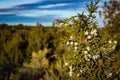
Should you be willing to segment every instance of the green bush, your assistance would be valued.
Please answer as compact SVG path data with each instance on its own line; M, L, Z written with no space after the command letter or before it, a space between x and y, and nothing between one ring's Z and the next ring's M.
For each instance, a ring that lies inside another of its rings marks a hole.
M115 47L116 49L117 42L109 38L109 36L105 34L106 35L101 35L101 33L97 31L97 23L98 22L94 21L95 15L92 13L96 12L97 8L97 5L98 1L94 2L96 3L91 2L91 4L87 5L87 10L88 8L89 15L79 14L68 19L62 20L57 20L54 22L54 26L62 27L59 31L67 34L65 38L63 38L63 45L65 45L67 46L66 50L70 51L65 55L67 55L66 58L67 60L65 64L65 69L68 75L73 78L75 79L82 80L99 80L110 79L114 79L115 74L118 72L119 65L117 64L116 63L116 59L114 51Z

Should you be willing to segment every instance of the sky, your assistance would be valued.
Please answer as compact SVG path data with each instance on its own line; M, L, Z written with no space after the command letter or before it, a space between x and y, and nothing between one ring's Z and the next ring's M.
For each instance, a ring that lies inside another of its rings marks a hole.
M72 16L77 15L77 13L80 13L85 12L83 13L88 14L88 12L86 10L86 3L90 3L90 0L0 0L0 24L3 23L5 23L11 25L21 24L21 23L25 25L36 25L37 21L38 22L45 26L51 26L53 21L56 19L63 19L68 18ZM99 22L98 25L99 27L103 27L103 18L100 18L97 13L96 15L96 19L95 20ZM99 9L100 10L101 10L104 2L103 1L105 0L100 0L99 5L98 3Z

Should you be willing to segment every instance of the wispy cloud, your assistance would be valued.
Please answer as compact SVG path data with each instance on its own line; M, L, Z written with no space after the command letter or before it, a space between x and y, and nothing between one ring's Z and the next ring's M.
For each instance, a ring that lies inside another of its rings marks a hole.
M80 10L31 10L27 11L20 12L17 14L15 14L19 16L32 17L40 17L49 15L54 16L58 18L66 18L77 14L78 13L83 12ZM49 14L48 15L48 13L49 13Z
M38 6L38 8L47 8L58 7L70 5L70 4L65 3L63 4L53 4L42 6Z
M13 7L17 5L30 4L31 3L42 2L44 0L1 0L0 3L0 8L8 8Z

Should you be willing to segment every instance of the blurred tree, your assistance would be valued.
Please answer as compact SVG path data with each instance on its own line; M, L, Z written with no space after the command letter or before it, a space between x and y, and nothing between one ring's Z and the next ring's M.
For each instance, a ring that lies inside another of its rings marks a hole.
M48 50L45 55L44 57L48 60L48 72L52 72L51 71L53 72L49 74L52 75L54 74L56 76L60 75L61 73L62 75L62 63L63 65L62 60L62 58L61 58L65 50L64 49L63 45L61 45L62 40L61 40L63 36L66 36L62 33L58 32L58 28L54 27L43 27L41 24L37 23L37 27L33 28L30 33L29 37L28 41L29 39L28 49L27 47L27 52L28 54L32 54L32 52L34 52L38 53L39 50L44 51L44 49L47 49ZM43 54L41 51L40 56ZM42 64L37 64L40 65L41 65L42 68ZM32 62L32 59L31 60Z
M29 34L28 40L29 44L28 43L27 53L31 53L30 54L34 51L36 52L42 48L43 48L42 45L43 44L42 41L44 37L43 28L43 26L36 26L38 27L34 27L30 32L30 36Z
M113 39L118 41L117 46L115 51L117 52L115 53L119 53L115 56L119 59L118 64L120 63L120 58L119 60L120 54L120 36L119 38L120 34L120 1L118 0L108 0L110 1L106 1L104 2L103 11L99 12L102 13L99 15L104 16L104 20L105 32L106 30L111 37L112 39L113 37Z
M8 27L8 25L3 23L1 24L0 25L0 29L7 29Z
M22 66L23 62L28 60L28 58L26 58L30 55L26 54L26 49L28 45L28 33L29 35L28 31L24 30L17 30L19 31L14 30L14 33L12 29L14 27L10 27L10 31L9 29L7 29L0 31L0 80L4 80L5 79L10 80L11 75L13 74Z
M109 33L114 39L120 39L119 36L118 32L119 34L120 32L120 1L116 0L108 0L110 1L106 1L104 2L103 11L101 11L101 13L104 17L104 25L106 29Z

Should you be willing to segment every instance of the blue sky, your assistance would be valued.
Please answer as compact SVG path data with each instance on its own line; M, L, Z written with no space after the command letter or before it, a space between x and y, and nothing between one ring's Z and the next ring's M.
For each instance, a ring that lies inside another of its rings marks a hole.
M39 22L44 25L47 26L53 25L52 24L52 22L56 19L61 19L70 18L68 17L73 16L77 14L78 13L82 13L84 10L85 14L87 14L86 7L86 3L88 3L91 1L89 0L0 0L0 23L15 24L19 24L21 23L27 25L36 25L37 22ZM97 14L96 20L100 23L98 25L99 27L103 26L102 20L104 19L100 18L99 17ZM105 0L100 0L99 5L98 3L99 7L99 11L100 10L104 2L103 1Z

